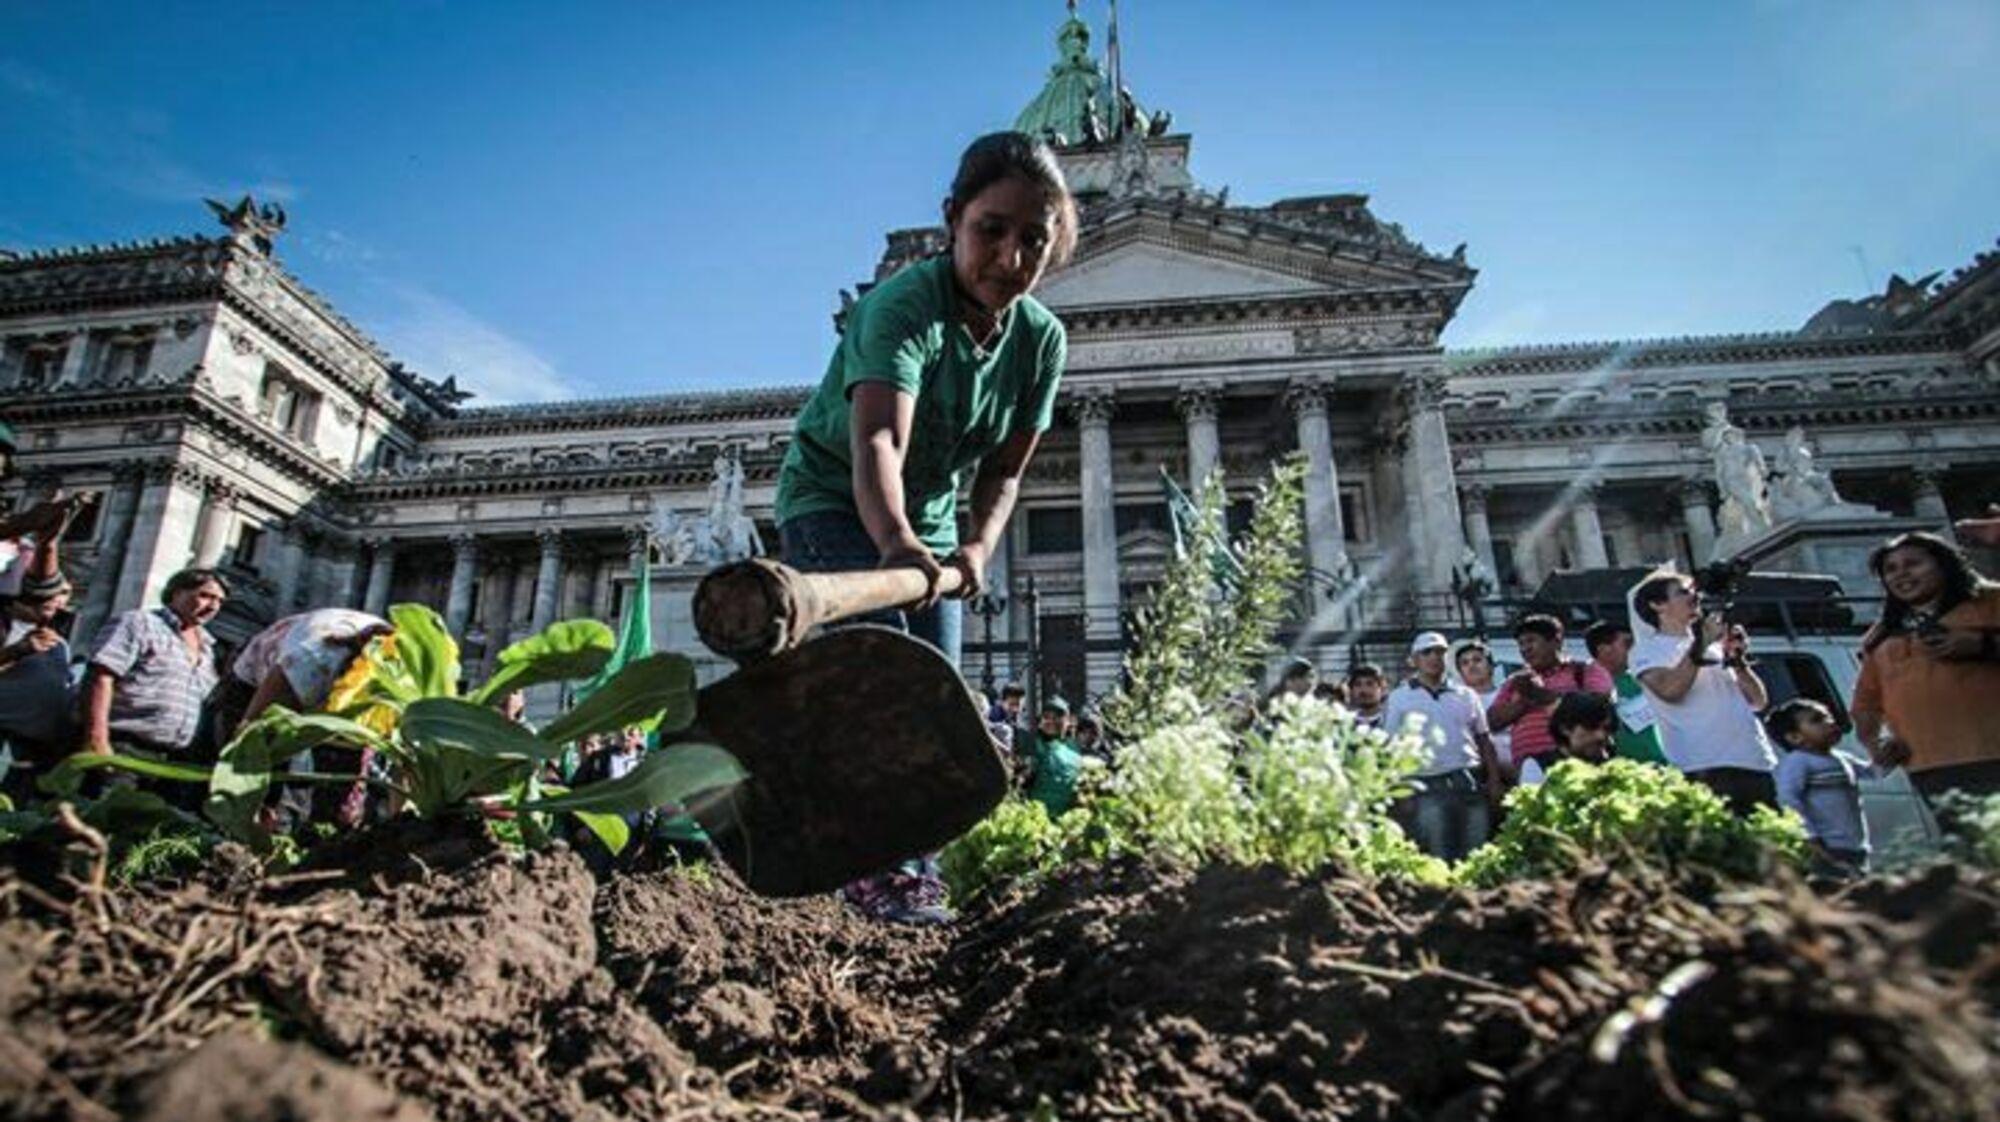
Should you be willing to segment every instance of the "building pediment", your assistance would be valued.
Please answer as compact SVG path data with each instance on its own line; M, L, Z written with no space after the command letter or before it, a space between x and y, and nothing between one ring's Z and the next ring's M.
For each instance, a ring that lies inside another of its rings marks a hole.
M1457 257L1438 257L1410 243L1381 239L1371 242L1343 230L1311 228L1264 211L1131 200L1088 213L1073 262L1046 280L1037 293L1042 302L1064 313L1101 308L1173 305L1207 301L1252 301L1396 291L1432 291L1446 296L1454 309L1476 274Z
M1228 297L1297 295L1327 290L1326 285L1278 270L1200 254L1193 251L1141 242L1121 245L1076 261L1040 288L1037 298L1054 308Z

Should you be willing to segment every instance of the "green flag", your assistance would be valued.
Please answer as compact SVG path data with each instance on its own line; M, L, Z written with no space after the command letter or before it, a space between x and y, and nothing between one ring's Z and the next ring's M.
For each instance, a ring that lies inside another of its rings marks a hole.
M1170 516L1176 558L1184 557L1196 539L1202 514L1201 509L1176 483L1163 465L1159 470ZM1213 580L1225 587L1232 587L1241 576L1241 562L1228 550L1226 539L1213 549L1210 561Z
M598 674L574 688L574 698L578 701L585 699L609 682L627 665L653 654L650 603L650 547L641 552L633 590L624 607L616 645L611 656Z

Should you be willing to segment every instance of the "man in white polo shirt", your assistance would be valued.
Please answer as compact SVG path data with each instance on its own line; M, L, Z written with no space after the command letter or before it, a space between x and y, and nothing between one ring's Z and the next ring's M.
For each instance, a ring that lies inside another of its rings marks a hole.
M1455 861L1486 841L1504 789L1503 774L1478 695L1467 686L1446 681L1448 641L1438 632L1424 632L1413 639L1409 659L1413 674L1388 695L1383 728L1399 734L1414 717L1421 720L1421 734L1431 749L1431 758L1416 777L1421 789L1392 806L1391 814L1425 853Z

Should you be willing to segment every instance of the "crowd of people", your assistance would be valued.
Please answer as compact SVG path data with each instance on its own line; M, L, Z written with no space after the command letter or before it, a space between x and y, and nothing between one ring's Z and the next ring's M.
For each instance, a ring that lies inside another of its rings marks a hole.
M1324 676L1308 658L1291 659L1263 699L1238 699L1233 708L1242 723L1266 719L1280 695L1312 696L1346 705L1361 728L1418 732L1429 754L1414 778L1415 791L1392 808L1393 816L1422 850L1449 860L1459 859L1490 837L1510 787L1538 784L1561 761L1592 765L1617 757L1672 770L1708 788L1734 813L1746 815L1761 807L1794 811L1805 823L1816 867L1831 873L1865 870L1870 847L1860 783L1901 768L1948 829L1954 792L1977 796L2000 793L2000 727L1987 700L2000 685L2000 585L1980 578L1959 546L1937 535L1911 532L1885 543L1869 560L1884 595L1881 617L1860 640L1858 677L1843 721L1828 698L1792 697L1774 705L1747 628L1706 607L1693 577L1658 571L1629 590L1626 620L1598 620L1583 630L1582 657L1572 655L1565 621L1547 613L1523 616L1510 629L1519 666L1503 676L1492 645L1427 631L1415 636L1393 684L1378 664L1356 663L1342 676ZM1022 689L1010 685L995 702L990 720L1001 743L1013 745L1025 789L1057 815L1073 804L1078 750L1063 730L1077 727L1062 699L1052 699L1032 727L1021 718ZM1091 723L1091 755L1112 762L1101 731ZM1960 526L1966 534L2000 533L2000 523L1977 521ZM1837 749L1851 730L1866 758Z

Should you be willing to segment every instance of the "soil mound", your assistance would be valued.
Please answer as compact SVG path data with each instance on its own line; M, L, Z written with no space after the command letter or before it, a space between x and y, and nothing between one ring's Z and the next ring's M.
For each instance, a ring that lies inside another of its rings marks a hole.
M1990 1119L1994 1023L1964 991L1965 975L1939 971L1922 952L1925 932L1824 903L1797 885L1698 900L1662 879L1603 874L1476 894L1378 886L1340 878L1294 879L1275 870L1214 868L1195 873L1123 865L1072 875L979 921L945 967L963 1012L946 1029L960 1049L959 1079L980 1114L1022 1113L1045 1101L1062 1117L1132 1113L1173 1119L1694 1117ZM2000 933L1990 925L1955 935L1978 944ZM1648 1013L1620 1030L1628 1007Z
M621 988L704 1065L731 1073L730 1085L805 1110L851 1110L858 1096L872 1103L910 1102L925 1097L943 1072L936 1048L916 1045L933 1033L940 996L930 978L948 943L947 929L889 926L864 920L832 898L777 902L752 895L726 872L703 869L694 873L668 871L615 879L599 892L597 916L602 962Z
M1655 875L1598 873L1474 894L1233 867L1188 871L1124 862L1080 870L985 905L948 930L865 923L832 900L762 901L719 871L664 870L596 880L567 850L525 857L437 838L458 859L312 871L268 881L225 859L196 881L59 897L0 873L0 1118L232 1117L557 1120L846 1117L891 1118L1441 1119L1995 1119L1995 988L2000 969L2000 898L1995 879L1948 869L1823 897L1793 883L1724 892Z

